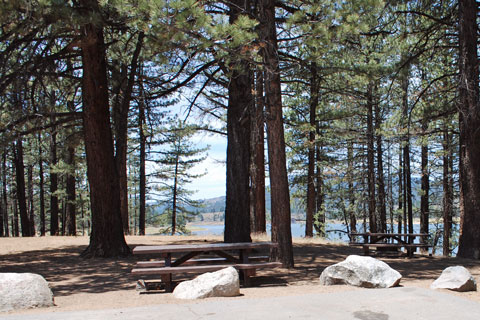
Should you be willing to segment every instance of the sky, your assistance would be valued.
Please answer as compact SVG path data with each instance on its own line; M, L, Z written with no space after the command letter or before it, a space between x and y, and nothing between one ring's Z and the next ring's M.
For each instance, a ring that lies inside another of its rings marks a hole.
M208 155L206 160L196 166L192 171L192 173L199 173L206 172L206 175L194 180L188 187L188 189L197 191L192 197L192 199L207 199L216 197L225 196L226 188L226 165L225 167L227 141L225 136L200 133L193 138L198 144L198 147L204 147L209 144Z

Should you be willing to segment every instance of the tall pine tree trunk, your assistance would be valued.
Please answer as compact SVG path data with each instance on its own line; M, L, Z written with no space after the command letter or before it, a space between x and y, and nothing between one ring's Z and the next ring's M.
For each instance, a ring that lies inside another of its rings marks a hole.
M83 117L85 148L87 161L87 173L90 189L92 220L92 228L89 245L83 253L83 256L92 257L106 257L121 256L129 254L130 250L125 241L120 210L119 183L114 158L114 149L110 124L109 103L107 76L107 69L103 28L99 22L92 23L81 26L81 40L83 75L82 91L83 105ZM90 14L99 14L98 2L94 0L82 0L81 4L90 10Z
M252 123L251 162L251 187L252 189L250 202L253 209L251 213L252 217L251 231L255 233L266 233L266 214L265 191L265 160L264 137L264 126L265 122L264 117L264 110L263 85L264 79L262 70L257 70L256 74L255 89L255 104L251 119Z
M30 221L28 214L26 196L25 192L26 188L25 181L24 162L23 153L23 145L21 139L18 139L15 144L14 149L15 176L16 178L16 193L18 204L18 208L20 216L21 228L22 236L25 237L32 236L31 232Z
M250 113L253 109L252 80L252 73L248 61L236 56L230 66L230 79L228 87L228 91L229 97L227 115L227 163L226 186L225 228L224 239L225 242L250 242L250 213L249 206L250 202L249 197L250 142L251 126ZM250 11L249 5L250 1L242 0L235 0L231 2L229 13L229 21L231 25L237 20L240 14Z
M272 235L272 241L278 243L278 249L272 252L274 258L277 257L282 263L284 267L294 267L292 239L291 230L291 219L290 202L288 180L286 166L285 141L283 123L281 85L278 49L275 19L275 0L259 0L260 37L263 45L261 52L265 66L265 85L267 134L271 195Z
M19 237L20 235L19 219L18 208L18 202L16 198L13 201L13 213L12 222L13 236L15 237ZM15 192L15 197L17 196L16 193L16 189Z
M7 149L5 149L2 156L1 172L2 176L2 198L4 213L4 227L5 233L3 234L7 237L8 237L10 232L9 228L8 209L8 205L7 184L7 166L6 162L7 158ZM12 227L13 229L13 224Z
M479 94L478 47L477 0L459 0L459 77L459 95L460 145L460 210L461 214L460 221L460 232L458 256L466 258L480 259L480 140L480 115Z
M429 165L428 167L429 159L429 151L428 144L424 143L421 148L421 190L422 188L420 203L420 232L428 234L429 232L429 198L430 186ZM424 118L422 121L422 132L424 136L427 134L428 124L428 119L424 113ZM422 243L426 243L427 239L422 236L420 240ZM421 252L425 253L429 250L426 248L421 248Z
M50 139L50 236L58 235L59 231L59 222L58 224L59 216L59 209L58 198L56 194L58 186L58 176L56 172L54 167L57 163L57 154L56 129L52 128Z
M387 232L387 224L386 201L385 180L384 176L383 153L382 135L379 131L381 130L382 116L380 110L379 101L374 96L375 121L376 136L377 156L377 175L378 201L379 221L378 225L380 229L379 231L383 233ZM377 87L375 86L374 92L376 97L377 91Z
M28 201L28 216L30 224L30 235L33 236L35 235L35 207L34 196L33 175L33 165L28 165L27 172L27 179Z
M314 218L314 227L317 235L321 237L326 237L325 225L326 227L326 218L324 210L324 199L323 176L323 172L321 164L323 153L323 147L321 143L316 143L315 148L315 152L316 164L315 168L316 192L316 199L315 197L317 215ZM316 126L316 133L317 137L321 136L320 124L318 120L315 126Z
M42 140L40 132L38 135L38 146L39 144L38 153L39 155L38 159L39 173L39 201L40 209L39 207L40 227L40 236L46 236L46 230L45 207L45 187L43 163L43 157L42 153L43 153L41 140Z
M69 171L66 178L66 193L67 197L66 202L66 234L70 236L76 236L76 194L75 171L75 148L74 141L70 141L67 147L65 161L69 166Z
M353 141L349 140L347 143L347 173L346 173L348 184L348 198L349 202L348 207L349 217L350 233L357 233L357 228L356 223L357 225L355 210L355 193L353 177L354 165L354 150Z
M404 139L403 152L403 156L404 200L404 232L413 233L413 210L412 193L411 172L410 149L410 132L409 111L408 101L409 79L410 69L408 65L403 73L402 85L403 95L403 100L402 104L403 110L403 118L406 122L406 129L407 131ZM410 242L412 240L411 238L407 239L406 240ZM408 224L408 230L406 229Z
M451 183L452 181L452 174L450 170L451 145L451 141L448 126L449 125L445 124L443 140L443 177L442 181L443 191L443 248L443 256L450 256L451 251L450 248L450 241L452 225L453 207L453 187Z
M373 85L369 83L367 91L367 160L368 182L368 209L369 225L369 229L371 233L376 233L377 231L376 203L376 195L375 191L376 187L375 174L374 156L375 152L374 147L374 139L373 116L374 103L373 92Z
M116 104L114 115L115 133L115 145L116 149L115 158L118 172L120 193L121 213L124 234L130 234L129 223L128 200L127 158L128 136L128 115L133 88L138 67L138 60L143 43L144 33L142 32L139 34L135 49L130 64L130 72L125 86L121 85L123 96L120 102ZM124 82L124 79L120 79L120 82Z
M315 160L315 143L316 121L316 111L318 106L319 92L318 83L317 66L315 62L312 62L310 66L311 79L310 82L310 100L309 125L310 123L308 150L308 161L307 184L307 199L306 216L305 237L313 237L313 229L314 215L316 211L315 200L316 195L315 180L315 169L316 165Z
M178 188L178 176L179 160L179 156L177 155L175 159L174 179L173 190L172 214L172 218L171 223L172 228L171 235L175 235L176 231L177 202Z
M138 106L138 120L139 142L139 206L138 229L138 235L145 235L146 206L146 137L144 132L145 116L145 94L143 86L143 80L140 80L140 100Z
M398 169L398 214L397 218L398 222L398 227L397 231L398 233L402 233L403 231L402 226L403 228L403 224L404 218L403 220L404 202L404 196L403 179L404 181L403 174L403 153L401 145L400 145L398 153L399 155L398 164L399 162Z

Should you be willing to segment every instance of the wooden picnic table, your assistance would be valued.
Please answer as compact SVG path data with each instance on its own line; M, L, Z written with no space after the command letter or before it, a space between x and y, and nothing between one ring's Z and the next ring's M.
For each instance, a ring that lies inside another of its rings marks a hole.
M368 233L350 233L350 239L349 245L354 246L362 246L364 250L365 255L369 255L370 251L370 248L374 247L378 250L385 249L390 249L397 250L401 248L405 248L407 252L407 256L411 257L417 248L427 248L431 246L423 242L415 242L415 240L418 236L422 240L428 238L429 234L425 233ZM362 237L363 242L356 241L356 237Z
M143 275L160 275L163 283L167 292L173 291L172 278L172 274L181 273L199 273L218 270L232 266L241 271L244 285L250 286L249 278L255 274L257 268L273 268L282 266L280 262L272 262L268 261L269 255L265 256L252 256L253 252L269 250L278 246L278 244L271 242L242 242L240 243L222 243L200 244L172 245L148 246L138 246L134 248L133 254L138 255L159 255L164 260L142 261L137 263L136 268L132 270L132 274ZM208 256L200 259L194 259L196 256Z

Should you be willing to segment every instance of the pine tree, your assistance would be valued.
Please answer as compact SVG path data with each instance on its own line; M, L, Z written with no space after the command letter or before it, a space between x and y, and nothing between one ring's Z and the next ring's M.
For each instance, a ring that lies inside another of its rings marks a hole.
M160 198L157 206L165 209L159 218L159 222L163 225L170 225L162 233L169 233L172 235L189 233L186 228L186 224L194 219L197 212L192 209L201 207L201 202L193 200L190 197L196 192L187 189L187 185L194 179L202 177L205 173L195 174L191 172L195 166L205 160L205 153L209 148L197 148L191 140L192 137L195 133L195 127L187 124L183 121L176 118L169 121L172 125L167 128L162 134L161 143L165 145L164 149L160 151L160 157L154 161L159 165L155 175L161 182L157 188L156 192Z

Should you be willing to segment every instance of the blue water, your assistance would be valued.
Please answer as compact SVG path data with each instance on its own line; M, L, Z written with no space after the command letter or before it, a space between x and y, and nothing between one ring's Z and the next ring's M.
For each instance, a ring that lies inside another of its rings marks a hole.
M348 237L346 233L346 228L341 224L327 224L327 239L331 240L335 240L348 242ZM224 225L193 225L191 226L200 229L192 232L193 235L197 235L201 236L206 235L223 235L224 231ZM292 237L305 237L305 224L297 223L292 223L291 225ZM271 226L267 224L267 234L271 235L270 234L270 230ZM342 230L345 232L334 232L331 230Z
M346 228L344 224L327 223L326 228L326 239L333 241L345 242L345 243L349 242ZM224 225L192 225L195 227L199 229L191 234L200 236L215 235L223 235L224 231ZM292 237L305 237L305 224L299 223L292 223L291 225ZM420 227L417 223L414 226L414 233L420 233ZM356 229L360 232L363 230L363 225L359 224ZM267 224L267 234L270 235L270 230L271 226ZM441 254L441 244L437 249L437 254ZM431 232L436 229L433 223L430 227ZM459 248L454 248L453 255L456 255L457 249Z

